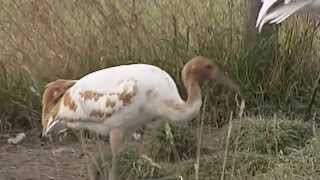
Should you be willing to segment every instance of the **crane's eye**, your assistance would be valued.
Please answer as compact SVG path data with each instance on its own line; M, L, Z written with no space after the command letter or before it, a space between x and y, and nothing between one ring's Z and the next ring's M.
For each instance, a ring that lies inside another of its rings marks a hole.
M204 67L209 70L213 69L213 66L209 64Z

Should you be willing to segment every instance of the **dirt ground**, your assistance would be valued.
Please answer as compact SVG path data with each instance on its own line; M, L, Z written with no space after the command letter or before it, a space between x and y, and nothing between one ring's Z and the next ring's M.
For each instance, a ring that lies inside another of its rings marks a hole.
M27 137L20 143L18 145L8 144L8 137L14 137L19 131L14 132L9 135L0 135L0 180L87 180L86 170L87 156L88 153L94 153L99 151L97 148L97 144L102 145L108 151L110 150L106 139L102 140L102 142L91 141L87 142L83 145L73 137L65 138L61 141L48 142L44 142L39 138L40 130L33 130L25 132ZM207 131L203 133L203 143L205 146L201 153L210 154L222 149L222 143L226 130L227 129L216 129L211 132ZM132 148L136 147L137 143L130 141L128 145ZM149 136L144 140L149 139Z
M85 158L84 153L81 152L81 147L80 143L74 140L70 140L59 142L43 143L38 136L39 132L35 130L26 133L26 138L18 145L8 144L8 135L4 135L0 136L0 180L81 180L86 178L83 176L85 170L84 162Z

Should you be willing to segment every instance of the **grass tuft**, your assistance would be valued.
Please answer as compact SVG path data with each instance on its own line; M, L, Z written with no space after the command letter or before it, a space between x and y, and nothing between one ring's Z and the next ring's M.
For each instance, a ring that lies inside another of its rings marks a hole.
M238 137L238 151L245 152L254 152L262 154L276 155L280 154L287 155L294 151L303 147L307 144L309 139L313 136L312 125L303 121L283 119L278 119L277 117L271 118L264 118L258 117L256 118L250 118L243 120L241 125L239 124L232 134L233 137L231 138L234 142Z
M157 161L162 161L173 162L190 159L195 157L197 142L196 136L190 127L184 127L176 125L165 124L157 130L151 137L153 140L151 143L151 149L154 149L151 153L151 157Z

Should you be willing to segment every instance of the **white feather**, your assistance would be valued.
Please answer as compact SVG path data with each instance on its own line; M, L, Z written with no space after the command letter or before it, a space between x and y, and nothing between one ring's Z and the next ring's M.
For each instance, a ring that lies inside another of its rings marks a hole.
M57 120L53 121L55 120L51 117L48 122L48 127L43 130L46 130L42 133L47 134L54 129L55 129L56 126L60 124L60 120Z
M279 0L264 0L264 1L262 0L263 4L259 12L256 23L256 27L258 27L262 20L262 19L267 13L269 9L272 5L278 1Z
M280 2L282 1L280 0L264 0L263 3L262 8L260 9L256 24L259 30L260 33L264 24L265 24L269 22L270 24L274 23L278 24L280 23L295 13L300 12L306 12L319 13L320 11L320 0L285 0L276 7L271 10L270 9L275 3Z

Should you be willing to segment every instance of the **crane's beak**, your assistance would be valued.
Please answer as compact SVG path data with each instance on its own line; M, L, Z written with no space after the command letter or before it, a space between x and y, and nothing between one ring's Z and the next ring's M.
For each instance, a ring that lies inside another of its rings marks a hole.
M237 93L240 94L241 90L239 85L226 75L223 71L219 71L216 75L216 76L215 80L220 83L226 86Z

